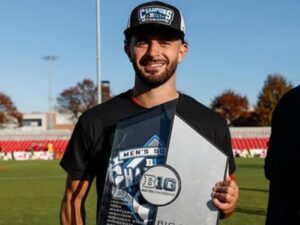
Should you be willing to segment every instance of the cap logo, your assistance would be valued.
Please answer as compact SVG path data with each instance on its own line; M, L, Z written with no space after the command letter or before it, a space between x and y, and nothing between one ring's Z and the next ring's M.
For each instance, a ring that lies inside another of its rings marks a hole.
M138 14L140 23L154 23L152 22L164 23L170 25L173 20L174 15L174 11L168 8L161 7L155 6L148 6L140 9Z

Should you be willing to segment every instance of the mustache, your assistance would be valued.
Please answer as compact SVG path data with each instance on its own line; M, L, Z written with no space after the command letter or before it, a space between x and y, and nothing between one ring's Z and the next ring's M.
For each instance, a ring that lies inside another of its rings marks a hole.
M144 58L143 57L140 61L141 66L142 65L146 65L150 63L168 63L168 61L164 59L155 59L147 57Z

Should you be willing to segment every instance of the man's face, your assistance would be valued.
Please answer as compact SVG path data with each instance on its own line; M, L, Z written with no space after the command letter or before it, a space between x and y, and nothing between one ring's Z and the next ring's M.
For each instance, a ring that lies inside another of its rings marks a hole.
M168 36L169 35L147 34L136 34L131 37L128 44L125 47L126 52L128 55L133 65L136 74L140 80L152 87L156 87L166 82L175 74L177 66L182 60L186 52L188 47L186 43L183 43L181 39Z

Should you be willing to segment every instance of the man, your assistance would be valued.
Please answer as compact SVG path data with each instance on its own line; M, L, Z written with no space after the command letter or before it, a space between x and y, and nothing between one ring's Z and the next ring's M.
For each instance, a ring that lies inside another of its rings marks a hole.
M179 10L173 6L160 2L148 2L138 6L132 11L127 28L124 32L125 36L125 51L135 71L135 83L132 89L119 95L112 99L85 112L80 118L73 133L66 151L60 165L68 172L66 189L61 210L61 224L84 224L85 215L84 202L94 177L96 177L98 200L97 214L99 214L102 195L116 124L120 120L168 102L177 101L178 113L213 143L229 156L229 176L234 172L235 168L230 142L230 136L228 128L224 119L190 97L176 91L176 67L184 58L188 50L188 45L184 39L185 32L183 19ZM234 211L238 197L238 187L234 180L228 176L226 181L221 181L213 187L212 200L225 218Z
M266 221L266 225L300 225L300 207L299 186L300 178L299 174L300 168L300 144L299 140L300 114L300 86L299 86L287 92L279 101L272 115L272 121L271 134L267 154L265 161L265 176L270 181L269 186L269 201Z

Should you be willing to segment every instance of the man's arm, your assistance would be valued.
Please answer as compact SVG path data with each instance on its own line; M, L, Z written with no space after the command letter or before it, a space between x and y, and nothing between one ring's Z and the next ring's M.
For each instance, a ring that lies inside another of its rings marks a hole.
M84 225L85 223L85 213L84 204L91 185L91 182L88 180L72 180L70 176L67 176L66 188L63 200L62 200L60 216L60 224L63 225Z

